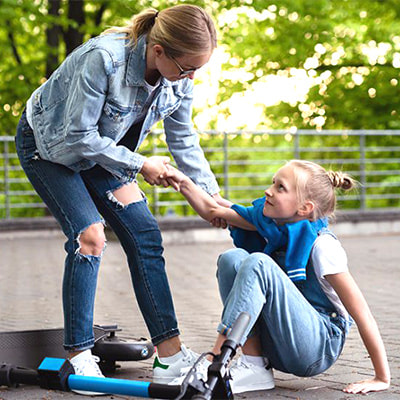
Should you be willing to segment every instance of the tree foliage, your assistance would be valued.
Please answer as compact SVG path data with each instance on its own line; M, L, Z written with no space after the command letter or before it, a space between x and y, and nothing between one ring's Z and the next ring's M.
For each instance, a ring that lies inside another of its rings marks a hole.
M256 86L262 89L263 82L270 76L308 82L308 90L300 97L278 97L273 91L280 91L280 87L265 86L265 98L276 96L274 105L257 97L256 106L263 110L257 117L257 128L319 128L356 129L365 128L400 129L399 114L400 28L400 3L396 0L279 0L230 0L214 1L191 1L204 7L212 14L218 25L220 43L227 55L219 79L216 111L206 123L209 128L217 127L218 115L230 116L236 111L228 103L240 93L252 94ZM177 1L89 0L0 0L0 18L4 22L0 28L0 44L2 51L0 66L0 122L1 134L12 134L23 106L32 91L45 80L70 51L84 41L112 25L123 25L130 16L147 7L164 8L178 3ZM236 122L236 128L247 127L248 123L244 117L241 125Z
M189 3L205 7L213 16L219 32L219 60L207 73L209 77L195 86L206 86L203 102L196 103L194 121L201 130L217 129L223 131L284 129L292 132L298 129L400 129L400 99L399 92L400 70L400 2L396 0L193 0ZM159 0L0 0L0 50L0 135L13 135L21 113L30 94L45 81L70 52L84 41L113 25L124 25L130 17L146 7L161 9L189 1ZM241 185L251 184L256 188L264 183L244 175L234 177L242 167L242 162L248 160L247 171L271 173L275 168L275 159L288 144L285 136L272 138L266 134L251 142L243 135L229 135L230 145L235 147L266 146L275 150L265 153L230 154L234 167L230 167L233 180ZM310 154L301 154L306 158L326 159L327 155L317 151L319 147L336 146L339 139L344 145L355 146L354 138L326 135L322 144L321 137L307 136L305 146L314 149ZM362 189L377 195L394 191L398 193L398 178L393 174L381 175L368 177L371 188ZM369 137L370 145L388 149L366 157L380 157L385 160L397 159L398 136ZM360 156L357 150L337 157L350 159L343 165L347 171L358 167L350 161ZM222 173L220 155L211 152L208 156L217 175ZM399 200L376 200L372 206L397 206ZM216 147L221 145L221 139L212 137L207 139L207 145ZM388 162L370 167L391 170L397 166ZM256 167L259 158L270 160L270 165L261 164ZM158 140L149 137L147 150ZM162 193L160 197L171 198L171 193ZM5 184L0 183L0 194ZM38 201L26 198L22 201Z

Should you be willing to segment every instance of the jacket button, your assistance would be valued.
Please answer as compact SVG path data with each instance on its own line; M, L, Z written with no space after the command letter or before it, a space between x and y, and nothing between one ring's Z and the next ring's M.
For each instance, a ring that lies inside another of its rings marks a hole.
M335 312L331 313L331 317L334 318L338 317L337 316L337 314L338 313Z

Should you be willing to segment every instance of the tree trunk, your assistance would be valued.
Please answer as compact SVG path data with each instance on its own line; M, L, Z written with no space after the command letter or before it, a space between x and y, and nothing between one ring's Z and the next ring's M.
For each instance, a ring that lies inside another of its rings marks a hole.
M84 0L68 0L68 18L73 22L69 26L68 30L64 34L64 39L66 46L66 56L72 52L75 48L82 44L84 35L80 30L81 26L85 23ZM77 26L73 26L73 24Z
M58 24L54 23L48 27L46 32L47 44L49 47L49 54L46 61L46 77L48 78L57 67L59 63L58 55L59 47L59 37L61 32L61 28ZM58 17L61 3L61 0L48 0L48 12L50 16Z

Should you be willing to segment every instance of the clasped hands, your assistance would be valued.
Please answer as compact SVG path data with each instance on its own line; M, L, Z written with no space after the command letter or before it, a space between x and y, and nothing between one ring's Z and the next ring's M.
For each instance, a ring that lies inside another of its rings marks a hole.
M171 186L176 190L179 191L179 183L181 180L186 178L186 176L174 167L170 165L170 158L166 156L153 156L146 159L140 171L145 181L151 185L158 185L166 187Z
M170 164L170 158L166 156L151 156L146 159L140 171L145 181L151 185L158 185L166 187L172 186L177 191L179 191L181 182L186 179L190 179L184 174ZM219 205L226 207L230 207L231 203L221 197L219 193L217 193L212 196ZM227 223L224 219L216 218L210 222L214 227L227 228Z

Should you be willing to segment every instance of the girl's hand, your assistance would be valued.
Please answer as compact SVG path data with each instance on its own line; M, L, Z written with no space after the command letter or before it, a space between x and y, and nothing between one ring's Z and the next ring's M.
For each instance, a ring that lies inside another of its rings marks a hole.
M359 393L365 394L372 391L382 391L388 389L391 383L383 381L377 378L373 379L365 380L360 382L349 384L344 390L343 388L343 392L354 394Z
M164 156L153 156L146 159L144 163L140 172L144 178L145 181L151 185L158 185L162 184L165 186L165 181L162 177L167 174L168 170L168 166L171 158Z
M176 168L168 164L167 167L167 171L166 173L161 175L160 178L164 180L177 191L181 190L180 189L180 185L184 180L189 179L187 176Z
M221 197L219 193L217 193L212 196L216 202L220 205L224 207L230 208L232 204L231 202ZM221 218L214 218L210 223L215 227L219 228L226 229L228 225L226 220L225 220Z
M216 193L212 196L216 202L221 206L229 208L231 207L233 203L228 200L225 199L221 197L222 196L218 193Z
M220 206L230 208L232 204L230 201L224 199L219 193L216 193L212 196L214 199ZM227 228L228 224L223 218L214 218L210 223L216 228L220 228L225 229Z

